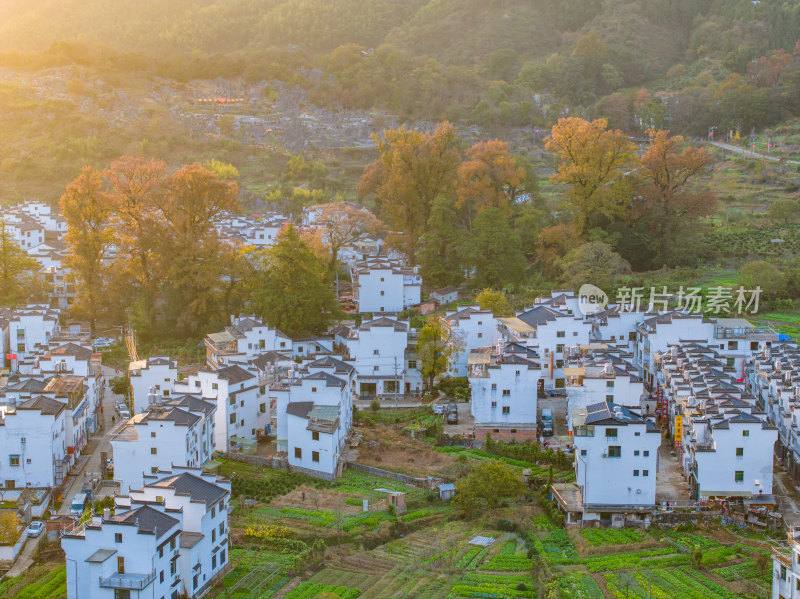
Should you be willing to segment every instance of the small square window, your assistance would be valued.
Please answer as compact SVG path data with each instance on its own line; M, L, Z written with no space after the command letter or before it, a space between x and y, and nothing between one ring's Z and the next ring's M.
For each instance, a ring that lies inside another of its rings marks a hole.
M636 432L635 431L634 436L638 436L636 437L640 436L641 433L640 432Z
M498 407L497 406L497 402L496 401L492 401L491 403L491 407L494 408Z
M621 457L621 446L609 446L608 451L608 457L618 458Z
M10 466L14 467L18 467L20 464L20 456L18 455L11 455L10 454L9 459Z
M502 409L502 413L506 415L509 414L510 414L510 407L508 406L504 406Z
M587 450L583 449L581 451L581 456L586 456L587 454Z
M565 331L557 331L557 338L564 338L565 336Z
M606 387L610 387L608 388L614 387L614 381L612 380L608 380L610 381L606 381Z
M319 452L317 451L312 451L312 462L316 462L317 464L320 460L319 459Z
M298 447L295 447L294 450L294 457L297 459L302 459L302 449Z
M644 450L643 452L643 456L645 457L649 457L649 450Z
M155 447L151 447L150 451L151 455L156 455L157 453L157 448Z
M312 431L312 440L317 441L319 440L319 432L317 431Z
M736 456L739 457L743 457L743 448L736 448Z
M120 533L115 533L114 538L115 543L122 543L122 534Z
M616 438L618 435L618 429L616 428L606 428L605 435L608 438Z
M646 477L649 476L649 471L647 470L643 470L642 473L642 475Z
M744 474L743 471L735 471L735 482L743 482L743 478Z
M639 475L639 471L638 469L634 469L633 471L633 475L634 477L638 477Z
M156 433L157 432L153 431L152 430L150 434L151 438L155 438L156 437Z
M742 436L745 437L749 437L749 430L743 430L742 432Z
M382 290L380 293L381 296L384 296L385 294L386 293Z
M510 397L510 389L505 389L502 391L502 395L505 397Z
M634 456L638 456L640 455L640 451L639 450L635 450L634 452Z

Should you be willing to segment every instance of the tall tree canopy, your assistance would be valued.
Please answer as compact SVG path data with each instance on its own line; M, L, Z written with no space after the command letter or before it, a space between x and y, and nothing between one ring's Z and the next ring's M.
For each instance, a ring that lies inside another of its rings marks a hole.
M0 220L0 305L7 307L14 307L26 301L35 290L35 286L33 282L34 274L41 269L39 263L18 246L7 232L5 222Z
M402 234L398 244L405 252L410 262L415 262L419 238L425 231L434 200L441 195L450 196L455 185L457 169L460 161L455 130L450 123L442 123L431 133L416 131L403 126L398 129L387 129L383 131L383 139L373 135L379 155L378 159L366 167L358 185L359 196L374 195L380 215L391 229Z
M322 238L330 249L330 257L328 265L329 272L333 272L337 262L340 249L344 246L352 244L365 239L368 235L378 233L382 228L382 223L372 213L365 209L345 202L333 202L316 207L315 225L322 229Z
M111 202L107 194L102 190L103 182L100 172L86 165L80 175L68 185L60 200L60 211L67 223L66 241L69 248L65 263L69 267L71 277L78 282L74 311L89 321L92 332L94 332L99 313L105 302L105 280L103 274L103 261L112 239L110 226Z
M271 248L253 253L252 257L256 268L252 291L253 306L266 322L291 336L305 336L324 332L340 313L333 289L326 275L326 265L300 237L294 226L290 225L280 233L277 243Z
M579 234L584 235L593 227L602 227L605 221L619 217L630 199L633 178L629 176L635 167L636 148L627 135L618 130L609 130L605 119L590 121L575 117L559 119L546 143L546 147L557 154L561 161L556 172L550 179L554 182L570 185L566 199L575 213L574 225Z

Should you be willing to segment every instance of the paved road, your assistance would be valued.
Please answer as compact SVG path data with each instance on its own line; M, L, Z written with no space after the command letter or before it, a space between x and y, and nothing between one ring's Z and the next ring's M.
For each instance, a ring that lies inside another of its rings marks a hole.
M744 157L756 158L776 162L780 162L780 157L755 153L748 149L735 146L723 142L711 141L710 144L716 147L742 155ZM800 165L800 161L792 160L786 160L786 164Z
M34 564L34 556L38 547L41 536L37 538L27 538L24 546L12 568L6 573L5 577L14 577L19 576L26 570ZM44 530L40 535L45 535Z
M60 515L69 515L71 502L74 497L80 490L83 484L92 476L99 476L101 469L101 452L107 452L111 458L111 446L110 442L112 426L112 417L118 420L114 407L116 403L123 400L122 396L112 393L111 389L106 386L102 403L104 409L103 414L104 428L89 441L82 457L88 458L80 470L73 473L66 491L61 508L56 512ZM115 369L103 365L103 373L107 381L115 375Z

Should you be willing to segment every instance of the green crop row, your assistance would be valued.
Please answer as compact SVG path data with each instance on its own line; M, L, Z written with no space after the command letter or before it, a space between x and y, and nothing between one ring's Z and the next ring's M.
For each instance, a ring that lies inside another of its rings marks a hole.
M341 599L356 599L361 595L361 591L357 589L340 586L326 585L303 582L285 596L285 599L312 599L323 593L332 594L337 596Z
M619 545L642 542L645 539L643 533L637 529L627 528L621 529L582 529L581 534L586 541L591 545L595 546L614 545Z

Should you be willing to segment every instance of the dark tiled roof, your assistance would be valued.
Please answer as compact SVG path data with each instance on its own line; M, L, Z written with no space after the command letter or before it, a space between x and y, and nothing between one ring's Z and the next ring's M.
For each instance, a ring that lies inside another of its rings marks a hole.
M139 532L153 534L159 538L180 522L178 520L152 507L145 505L120 514L112 516L103 522L108 522L133 525L136 526Z
M219 369L217 373L219 377L227 380L231 384L236 384L256 377L257 375L237 365L233 365Z
M70 342L52 349L48 353L52 356L73 356L82 360L87 360L91 358L92 354L92 350L71 342Z
M176 396L167 402L166 405L183 408L195 412L202 412L207 415L216 409L215 404L193 395L182 395L180 396Z
M308 368L321 368L326 369L333 368L335 372L351 373L354 369L354 366L336 358L329 356L327 356L313 361L308 364Z
M325 381L327 387L338 387L342 388L346 385L345 381L327 372L317 372L303 377L303 380L320 380Z
M587 425L604 424L619 424L623 425L634 424L644 424L647 422L642 417L623 406L615 404L609 401L605 401L587 406L587 417L585 422Z
M286 412L291 415L302 418L306 418L314 406L314 403L310 401L302 401L298 402L291 402L287 405Z
M187 496L193 501L198 501L203 502L208 506L214 505L229 493L226 489L203 478L187 472L184 472L180 474L166 477L153 483L146 485L147 488L156 488L173 489L177 495Z
M21 403L16 409L39 410L44 415L52 415L56 416L66 408L66 404L63 403L45 396L38 396Z
M165 409L151 408L137 424L145 424L151 421L168 421L173 422L178 426L190 426L198 421L200 417L183 409L177 408L168 408Z
M536 327L554 321L558 318L566 317L566 315L556 310L540 305L524 312L518 315L517 318L532 327Z

